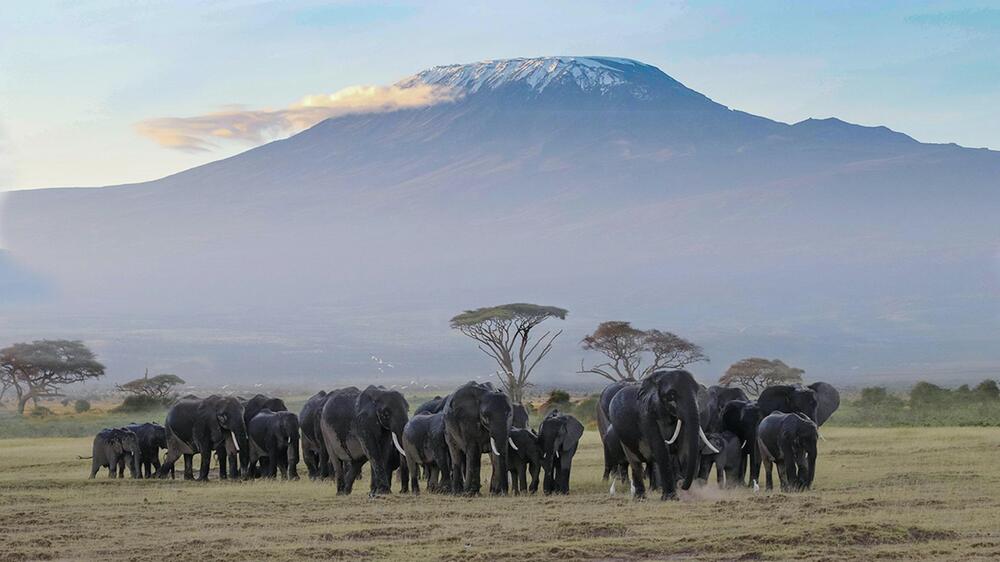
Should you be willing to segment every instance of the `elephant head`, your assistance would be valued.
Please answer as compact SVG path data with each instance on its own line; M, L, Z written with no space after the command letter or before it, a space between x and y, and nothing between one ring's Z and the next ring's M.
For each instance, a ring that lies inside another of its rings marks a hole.
M818 430L815 422L800 413L789 417L783 427L780 442L782 449L782 454L787 464L791 458L795 468L794 474L789 472L788 477L794 485L802 489L810 489L815 473L817 450Z
M213 396L205 399L202 403L205 415L210 417L208 425L213 443L224 443L226 448L227 452L238 454L241 474L246 475L249 462L249 444L246 426L244 419L244 407L236 397L225 397Z
M128 429L117 429L115 438L118 447L121 453L124 454L126 459L129 464L129 469L134 478L136 474L141 474L141 452L138 437L134 432Z
M700 424L700 414L697 401L698 385L690 373L682 370L658 371L643 379L637 394L640 414L656 424L666 444L678 452L681 470L682 489L689 489L697 476L700 462L700 445L708 442Z
M397 391L369 385L359 396L357 402L359 411L367 411L373 415L382 429L388 432L395 448L402 458L406 456L402 445L403 431L408 419L409 406L402 394Z
M542 464L546 474L545 493L557 492L568 493L569 489L568 473L580 439L584 431L584 427L575 417L552 410L540 424L538 437L542 450Z
M510 432L512 425L513 409L510 401L505 393L490 390L482 394L479 403L479 419L481 427L489 436L490 453L496 457L495 473L499 475L506 475L508 468L508 446L510 442ZM509 481L502 476L498 481L499 492L506 494L509 490Z

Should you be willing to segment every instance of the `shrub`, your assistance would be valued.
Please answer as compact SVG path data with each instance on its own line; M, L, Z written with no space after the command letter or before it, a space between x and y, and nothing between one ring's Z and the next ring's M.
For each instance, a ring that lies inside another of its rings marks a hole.
M31 411L30 415L33 417L45 417L50 416L54 413L50 409L44 406L35 406Z
M76 413L81 413L89 411L91 408L91 403L84 399L79 399L74 402L74 409Z
M558 389L554 389L550 391L548 399L546 400L546 404L550 405L561 404L565 404L569 402L570 396L568 392L564 390Z
M114 412L121 413L140 412L163 409L169 402L163 399L145 395L129 395L124 400L122 404L112 410Z

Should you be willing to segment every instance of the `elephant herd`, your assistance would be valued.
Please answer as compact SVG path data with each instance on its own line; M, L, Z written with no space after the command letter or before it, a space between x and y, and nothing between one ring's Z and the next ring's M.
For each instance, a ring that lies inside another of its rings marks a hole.
M94 439L91 478L104 466L112 477L122 477L127 466L133 478L174 477L174 464L183 458L183 479L208 480L214 454L220 479L276 478L297 479L300 454L310 478L332 481L338 494L350 494L366 463L369 468L371 495L389 493L396 472L401 493L419 494L422 481L428 492L478 495L482 457L486 453L492 468L488 491L495 495L535 493L541 484L544 493L569 493L572 462L585 427L572 415L550 411L535 430L529 427L527 411L489 383L469 382L448 395L430 400L409 415L409 404L400 392L378 386L321 391L309 398L298 415L290 412L282 400L258 394L249 400L215 395L203 398L191 395L180 398L169 408L164 425L145 423L101 431ZM760 466L765 468L767 490L772 488L772 465L777 465L782 490L809 489L815 473L817 430L840 404L838 392L828 384L768 387L752 402L741 389L699 385L687 370L659 371L636 383L616 382L603 389L597 407L598 430L603 443L605 480L611 479L611 494L618 483L629 484L634 496L644 498L647 485L661 491L662 499L675 499L678 485L686 490L697 480L705 482L714 466L719 486L758 486ZM199 473L194 475L193 456L200 455ZM161 448L167 450L162 464L159 460Z
M689 372L678 370L657 372L637 383L615 382L604 389L598 403L598 427L603 443L605 464L604 479L612 479L611 490L613 495L617 483L631 483L632 494L640 498L645 496L647 479L652 488L661 490L661 499L676 499L678 486L687 491L696 479L705 483L713 466L719 485L724 487L747 486L757 491L761 464L765 471L767 490L773 489L772 468L776 466L782 491L793 491L811 488L815 472L819 428L839 406L839 394L830 384L819 382L808 386L774 385L763 390L757 400L751 401L741 389L717 386L706 388L696 382Z
M94 441L92 479L101 467L108 467L110 477L123 476L126 465L134 478L174 477L174 463L183 458L183 479L208 480L213 454L217 459L219 479L277 478L298 479L300 452L310 478L334 481L338 494L350 494L365 464L369 466L371 495L390 493L393 473L398 473L401 493L419 493L422 479L428 491L472 495L479 494L482 454L488 454L492 468L489 490L491 494L534 492L539 488L539 473L544 470L544 493L568 493L572 461L585 427L572 416L552 410L541 422L537 432L528 426L527 410L487 383L468 382L446 397L438 397L418 407L411 418L408 403L400 392L377 386L322 391L309 398L298 415L289 411L281 399L258 395L248 400L214 395L203 399L192 395L180 398L170 407L163 426L150 423L100 431ZM193 470L194 455L200 455L200 469L196 478ZM164 461L159 463L159 449L167 449Z

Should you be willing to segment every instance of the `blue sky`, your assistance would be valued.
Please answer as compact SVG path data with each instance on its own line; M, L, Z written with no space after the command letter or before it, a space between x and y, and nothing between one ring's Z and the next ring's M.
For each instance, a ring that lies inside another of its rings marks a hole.
M285 108L307 95L328 94L353 85L386 85L429 66L494 58L564 54L623 56L655 65L685 84L726 105L787 122L830 115L861 124L883 124L927 142L947 142L1000 149L1000 11L996 2L853 2L451 2L280 2L232 0L219 2L27 1L6 5L0 15L0 189L111 184L152 179L247 149L247 143L223 143L212 151L185 152L162 147L137 133L136 124L149 119L198 115L236 106L257 109Z

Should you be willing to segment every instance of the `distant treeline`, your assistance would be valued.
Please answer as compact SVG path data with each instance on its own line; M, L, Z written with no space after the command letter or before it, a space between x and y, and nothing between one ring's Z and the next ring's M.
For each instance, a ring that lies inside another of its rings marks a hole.
M864 388L857 399L848 401L831 419L832 425L867 426L1000 426L1000 387L995 380L985 380L975 386L964 385L950 389L926 382L919 382L906 394L898 394L887 391L885 387L872 387Z

